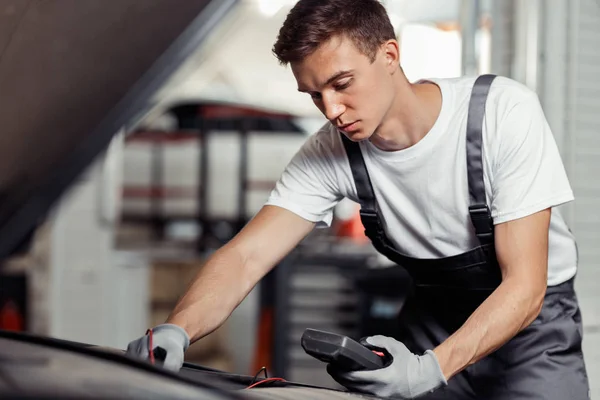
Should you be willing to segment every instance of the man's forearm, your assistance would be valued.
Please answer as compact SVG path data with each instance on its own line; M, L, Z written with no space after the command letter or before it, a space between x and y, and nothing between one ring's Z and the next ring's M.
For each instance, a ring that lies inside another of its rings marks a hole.
M532 322L540 312L543 303L544 293L535 292L523 282L514 279L505 281L489 296L471 316L464 325L434 350L444 374L449 379L470 365L475 363L496 350Z
M232 249L222 248L214 253L207 262L203 265L183 296L179 300L166 322L178 325L185 329L193 342L209 334L221 326L252 288L254 283L249 281L244 271L244 259L239 253Z

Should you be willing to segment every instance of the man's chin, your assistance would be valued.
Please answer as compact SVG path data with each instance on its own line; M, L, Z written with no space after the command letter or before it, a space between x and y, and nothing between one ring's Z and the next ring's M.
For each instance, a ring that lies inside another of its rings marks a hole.
M371 136L362 130L358 130L360 131L351 132L351 133L346 132L342 132L347 138L354 142L358 142L366 140Z

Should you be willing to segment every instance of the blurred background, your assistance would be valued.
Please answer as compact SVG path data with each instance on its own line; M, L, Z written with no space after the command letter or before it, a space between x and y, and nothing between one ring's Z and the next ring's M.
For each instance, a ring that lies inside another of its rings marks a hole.
M185 56L175 68L164 68L160 85L154 87L143 113L119 124L112 132L110 141L58 199L43 220L36 223L27 249L4 259L0 274L0 328L21 331L120 348L152 326L163 322L199 267L212 252L231 238L260 208L286 165L305 140L325 122L308 96L298 93L291 69L280 66L270 51L278 31L295 0L246 0L237 2L215 23L195 27L187 33L202 31L205 38L196 46L183 48ZM517 79L538 93L566 166L577 200L562 209L578 240L580 260L577 288L583 312L585 356L595 399L600 394L600 314L600 180L597 171L600 153L600 0L384 0L401 46L401 62L409 80L493 73ZM321 364L305 355L298 339L307 326L358 336L389 330L400 303L399 289L404 281L402 274L386 265L363 236L355 203L344 201L337 208L333 228L314 232L258 285L220 329L189 348L187 360L223 370L253 375L264 365L274 375L297 381L328 386L333 384ZM27 9L23 1L0 1L0 39L12 34L6 21L42 21L42 2ZM63 91L80 95L60 110L67 111L83 99L103 96L110 92L92 71L86 71L82 79L61 87ZM122 24L132 31L152 35L179 17L172 13L145 13L140 1L138 19ZM126 74L126 65L162 43L158 32L157 39L146 47L95 60L94 67ZM16 82L10 73L27 70L45 82L59 81L66 71L35 70L35 64L9 68L11 58L0 55L0 87ZM46 132L27 144L33 151L14 162L33 163L59 139ZM15 115L9 107L31 89L25 85L10 89L0 116ZM43 108L31 95L29 114L19 116L19 130ZM61 41L39 47L58 53ZM0 42L0 52L10 48L10 39ZM121 41L114 39L102 45L117 48ZM121 27L118 9L110 20ZM12 134L10 123L0 130ZM109 32L111 21L100 21ZM79 111L71 113L73 120L81 117Z

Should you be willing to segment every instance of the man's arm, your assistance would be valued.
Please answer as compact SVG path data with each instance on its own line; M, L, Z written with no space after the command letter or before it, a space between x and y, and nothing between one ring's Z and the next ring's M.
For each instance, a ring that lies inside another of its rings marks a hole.
M312 222L308 221L285 209L273 206L265 206L257 214L231 241L215 252L201 268L185 293L180 300L166 322L181 326L188 334L192 343L217 329L230 315L262 277L293 249L316 225Z
M495 228L495 243L497 256L502 272L502 283L471 316L462 327L434 350L446 379L450 378L469 366L496 350L535 320L542 308L547 284L548 238L551 210L547 209L527 217L499 224Z

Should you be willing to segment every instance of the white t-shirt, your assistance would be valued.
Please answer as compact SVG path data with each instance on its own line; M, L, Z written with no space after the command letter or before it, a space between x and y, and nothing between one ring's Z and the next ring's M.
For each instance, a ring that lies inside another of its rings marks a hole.
M474 77L448 79L429 79L440 87L443 101L440 114L431 130L415 145L399 151L388 152L378 149L367 140L359 143L372 183L387 235L401 253L418 258L440 258L463 253L479 245L468 213L469 199L466 157L466 128L468 108ZM544 209L572 201L574 197L557 147L536 94L525 86L509 78L497 77L492 84L486 104L482 148L486 196L495 224L521 218ZM355 185L339 132L328 122L305 143L286 168L266 204L283 207L322 227L331 224L334 206L344 197L358 202ZM559 211L553 207L550 227L548 285L553 286L574 277L577 267L577 252L574 238Z

